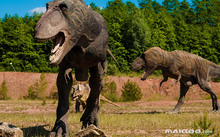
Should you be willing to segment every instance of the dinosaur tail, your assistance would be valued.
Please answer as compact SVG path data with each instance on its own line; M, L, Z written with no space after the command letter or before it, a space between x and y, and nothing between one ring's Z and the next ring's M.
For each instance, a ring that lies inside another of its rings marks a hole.
M214 64L210 65L209 70L209 76L212 78L220 78L220 65L217 65L213 63Z
M119 66L119 64L110 50L107 48L107 53L112 57L115 62L116 62L117 66Z
M105 96L100 95L100 100L107 102L117 107L121 107L120 106L112 102L104 97Z

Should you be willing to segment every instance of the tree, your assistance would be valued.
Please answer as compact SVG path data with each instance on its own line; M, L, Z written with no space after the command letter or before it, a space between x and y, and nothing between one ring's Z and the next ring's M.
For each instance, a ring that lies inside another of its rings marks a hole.
M1 41L1 46L0 51L2 56L1 59L0 63L2 67L0 69L6 71L13 71L13 69L10 65L11 61L17 71L36 72L52 72L56 68L51 68L49 65L48 60L50 53L52 42L50 42L38 43L34 38L34 29L37 22L40 18L41 15L37 14L35 14L32 16L27 15L24 17L18 17L18 15L10 16L6 14L1 23L2 28L4 33L3 34ZM1 35L1 27L0 29L0 37Z
M191 24L195 21L194 20L195 13L194 13L192 8L190 8L190 4L185 0L183 0L180 4L180 14L181 18L183 18L187 24Z
M212 0L193 0L193 6L195 10L196 16L196 23L202 25L204 24L215 25L216 21L219 20L218 18L219 12L218 14L219 8L215 7L220 5L220 1Z
M180 4L178 0L164 0L163 3L162 2L164 8L169 12L174 12L178 11L179 7Z
M100 12L101 11L99 7L95 5L96 4L92 2L90 5L93 10L97 12Z
M150 28L145 17L143 13L140 9L136 9L130 14L130 18L127 21L125 25L128 28L124 34L123 41L124 44L129 53L129 56L126 58L129 63L129 64L138 56L146 50L150 41L151 37L151 33Z
M165 50L170 51L175 49L178 48L178 45L175 32L175 29L172 21L173 21L172 17L166 10L162 10L162 11L158 13L155 17L155 20L153 25L151 29L151 37L152 35L151 42L151 47L159 46L160 47Z
M150 0L138 0L138 3L141 9L151 9L152 5L152 1Z
M193 0L193 4L191 5L185 0L180 2L177 0L164 0L162 5L153 0L138 0L140 9L130 2L124 3L120 0L111 0L106 7L100 8L93 3L89 5L96 11L102 14L107 23L109 35L109 48L120 64L119 70L122 72L130 72L130 63L139 55L152 46L158 46L165 50L170 51L178 49L187 51L196 54L216 63L219 63L220 56L220 0ZM17 71L34 72L57 72L58 67L51 67L48 62L49 57L51 53L52 41L40 43L34 39L34 29L36 24L40 18L42 14L25 15L23 18L16 15L11 16L6 14L5 17L0 20L0 71L13 71L13 69L10 65L11 61ZM109 55L108 60L111 67L109 70L115 70L115 63Z
M125 21L128 17L128 7L121 1L123 0L115 0L113 1L109 1L107 7L101 12L104 17L106 20L108 25L109 37L109 47L113 54L120 63L120 69L123 73L123 71L127 71L130 69L126 66L128 66L128 63L126 59L128 52L125 48L122 42L123 38L123 32L122 34L124 28L123 28ZM107 59L110 60L110 64L114 63L113 62L111 58Z
M0 46L1 44L2 46L3 33L2 22L0 18ZM4 53L4 48L1 46L0 47L0 62L2 62L2 56ZM3 69L2 66L0 66L0 70Z

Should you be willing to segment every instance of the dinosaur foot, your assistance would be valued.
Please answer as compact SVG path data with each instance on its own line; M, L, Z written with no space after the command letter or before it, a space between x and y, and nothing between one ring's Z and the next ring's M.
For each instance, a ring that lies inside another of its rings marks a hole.
M212 110L211 113L220 113L220 110Z
M62 133L62 129L60 129L56 132L50 132L49 137L68 137L70 136L66 133Z
M56 123L52 131L50 132L49 137L69 137L68 129L68 125L67 125L62 121L60 121Z
M144 81L148 78L141 77L141 80Z
M181 112L177 111L171 110L172 111L168 111L165 113L170 114L177 114Z
M107 137L107 136L102 130L98 128L94 125L91 125L87 127L88 128L83 129L76 134L77 137Z

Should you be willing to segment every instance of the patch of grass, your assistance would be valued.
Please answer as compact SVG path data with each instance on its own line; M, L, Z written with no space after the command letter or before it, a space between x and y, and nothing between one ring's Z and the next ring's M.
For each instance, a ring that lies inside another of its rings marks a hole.
M195 123L194 121L193 128L195 132L196 130L199 131L198 133L190 134L191 137L207 137L215 134L215 126L214 126L212 121L210 120L209 119L207 114L203 114L203 115L198 122L196 121ZM200 132L202 133L199 133Z
M45 94L47 86L47 83L46 78L43 72L40 77L40 80L35 82L33 86L32 84L28 89L28 95L27 95L23 98L28 99L34 99L32 100L37 99L43 99L45 98Z
M204 95L202 98L206 100L210 100L211 98L210 94L206 94L208 95Z
M8 90L6 85L6 81L4 80L1 85L0 90L0 100L4 100L9 99L8 95L6 94L8 94Z
M216 79L211 79L212 82L216 82L219 83L220 82L220 78L214 78Z
M46 104L46 99L45 98L42 100L42 104L40 105L45 106Z
M188 112L192 104L185 104L181 110L184 112L177 114L168 114L164 112L170 110L175 106L163 107L148 106L142 105L138 102L130 102L126 103L122 102L118 104L122 107L119 108L105 104L101 106L99 115L99 123L100 127L107 135L116 136L136 136L140 137L145 136L173 136L174 134L165 134L165 129L191 129L196 120L197 126L200 120L204 121L203 119L204 115L207 115L207 121L212 121L210 128L215 127L215 134L220 133L220 113L208 113L211 109L211 107L205 107L210 106L210 102L206 103L194 103L192 109ZM14 125L20 128L24 131L24 136L42 137L46 137L53 126L56 119L56 110L57 104L53 104L53 100L45 100L48 102L43 106L41 105L42 101L40 100L8 100L6 101L0 101L0 108L6 109L3 112L1 109L0 117L0 121L9 123ZM69 120L70 132L70 136L74 136L81 128L80 119L82 115L81 113L73 113L74 109L73 105L70 109ZM33 109L34 112L30 111L25 111L21 113L12 111L17 110L19 106L27 109ZM9 112L7 108L1 107L6 105L11 108ZM175 134L177 136L181 136L184 134ZM50 108L54 111L49 111Z
M167 96L159 94L153 94L151 97L146 100L147 101L164 101Z
M109 100L114 102L119 101L119 96L118 98L117 93L116 89L117 91L117 86L115 82L113 81L111 82L105 82L104 88L103 89L101 93L101 94ZM105 80L106 81L108 81L107 76Z
M125 82L123 87L121 88L123 88L121 98L122 96L123 101L134 101L139 100L141 99L143 95L141 91L141 89L136 82L132 82L129 80L126 82Z

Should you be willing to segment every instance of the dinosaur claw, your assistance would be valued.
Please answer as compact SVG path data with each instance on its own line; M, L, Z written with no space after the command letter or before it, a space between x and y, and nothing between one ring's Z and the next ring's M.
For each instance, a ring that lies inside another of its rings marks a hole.
M70 80L69 72L70 74L72 70L72 68L70 68L66 70L64 76L66 82L68 85L68 80Z

